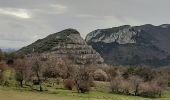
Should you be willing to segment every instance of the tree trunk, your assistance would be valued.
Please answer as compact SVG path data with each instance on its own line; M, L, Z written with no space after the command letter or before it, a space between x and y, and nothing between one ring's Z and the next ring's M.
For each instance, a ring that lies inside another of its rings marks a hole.
M138 94L138 89L139 85L136 85L135 94L136 97Z
M40 91L43 91L41 82L40 85Z
M40 87L40 91L43 91L42 86L42 81L40 77L38 70L37 72L37 76Z
M23 80L21 80L20 83L20 87L23 87Z

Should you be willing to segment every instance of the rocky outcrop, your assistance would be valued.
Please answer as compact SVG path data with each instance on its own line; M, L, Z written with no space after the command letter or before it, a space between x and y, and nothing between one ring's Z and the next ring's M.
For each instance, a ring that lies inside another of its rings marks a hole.
M78 64L95 63L102 63L103 61L103 60L100 56L92 47L87 45L87 44L81 37L79 32L74 29L67 29L60 32L52 34L43 39L41 39L30 45L19 50L17 53L22 54L30 55L31 54L38 53L49 58L52 57L59 57L69 59L73 61L73 62Z
M101 29L94 31L87 35L86 40L87 42L91 41L89 42L99 42L110 43L115 42L121 44L133 43L137 42L133 39L133 35L134 37L137 33L133 31L132 31L130 26L126 25L127 26L122 26L121 28L116 30L113 32L112 33L112 29L102 30ZM99 35L99 39L98 37ZM104 33L106 34L103 34Z
M155 66L161 66L166 65L170 63L170 44L169 46L170 40L170 26L169 24L165 24L158 26L151 25L149 24L145 24L147 25L137 26L132 26L126 25L118 27L115 27L107 29L99 29L92 32L87 35L85 41L90 45L98 52L99 52L104 59L106 63L114 65L132 65L147 64Z

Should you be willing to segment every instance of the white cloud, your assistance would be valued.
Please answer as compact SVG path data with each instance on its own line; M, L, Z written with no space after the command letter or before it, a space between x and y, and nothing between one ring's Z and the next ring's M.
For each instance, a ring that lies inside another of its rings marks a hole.
M58 4L50 4L50 7L54 8L55 11L56 9L56 13L61 14L61 13L65 13L67 10L68 9L67 6L62 5Z
M13 16L24 19L28 19L32 17L31 16L27 10L25 9L9 8L0 8L0 14Z

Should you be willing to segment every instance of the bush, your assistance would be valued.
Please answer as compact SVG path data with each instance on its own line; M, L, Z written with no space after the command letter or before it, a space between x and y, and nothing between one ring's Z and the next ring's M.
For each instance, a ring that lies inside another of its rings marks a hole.
M5 62L1 61L0 62L0 84L3 84L4 76L4 72L7 68L7 66Z
M2 82L1 80L2 83L1 84L5 86L9 86L10 84L13 85L14 85L15 81L14 83L15 77L14 79L15 76L13 70L7 69L9 70L4 70L2 74Z
M96 85L94 81L92 80L89 81L90 87L95 87Z
M90 90L90 83L87 81L81 81L79 85L79 88L78 88L81 93L89 92Z
M133 94L133 90L132 86L133 88L131 81L127 80L122 80L122 82L120 84L120 93L128 95L132 95Z
M107 76L106 72L100 69L99 69L95 71L94 74L94 80L101 81L107 81L108 80L108 76Z
M152 69L148 67L131 67L127 68L127 69L124 73L124 75L123 73L124 78L129 78L129 76L137 76L141 77L144 81L150 81L155 78L156 75L155 74L156 72Z
M85 69L87 68L83 66L78 68L77 67L77 71L76 69L75 72L73 76L73 81L74 79L75 86L79 94L80 92L83 93L91 91L90 90L90 86L94 85L92 83L92 78L90 73L89 70Z
M108 80L111 81L111 79L116 77L119 76L120 72L119 74L120 70L117 68L110 68L106 70L107 76L108 76Z
M122 83L122 78L121 77L117 77L113 79L112 78L111 84L111 88L113 93L119 93L120 91L119 90L121 86L120 83Z
M113 93L126 94L126 95L131 94L132 94L133 89L132 86L133 88L131 81L127 80L124 79L120 77L117 77L111 81L111 88Z
M113 79L112 78L111 84L111 88L113 93L117 93L122 94L131 95L147 97L158 97L158 96L160 97L165 89L166 89L167 85L167 80L163 77L158 77L151 81L146 82L141 79L140 77L134 76L129 77L129 79L125 79L120 76L118 77L117 77Z
M140 84L144 81L139 77L137 76L131 76L129 79L130 82L134 92L133 95L135 95L135 96L139 95L139 88Z
M158 84L150 82L147 82L140 85L140 96L147 97L152 97L161 96L162 92L162 88L159 86L158 85Z
M65 79L63 82L65 88L69 90L72 90L74 85L74 81L70 79Z

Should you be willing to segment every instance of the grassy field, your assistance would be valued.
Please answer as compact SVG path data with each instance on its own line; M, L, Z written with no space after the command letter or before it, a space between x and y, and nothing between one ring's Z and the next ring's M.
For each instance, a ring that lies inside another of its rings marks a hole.
M48 87L48 91L40 92L36 91L32 91L28 89L22 89L14 88L0 87L0 100L170 100L170 90L169 92L167 91L163 97L159 98L155 98L153 99L149 98L145 98L134 96L128 96L124 95L112 94L108 92L109 87L108 86L109 84L104 83L100 82L102 83L97 83L97 87L99 88L93 88L91 91L91 92L83 94L80 93L80 94L75 91L71 91L63 89L63 86L60 85L60 86L54 88Z

